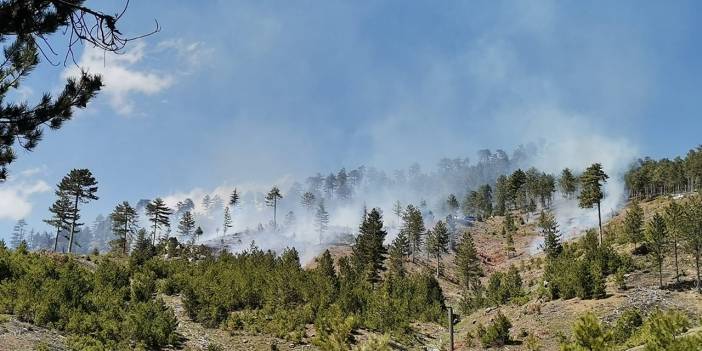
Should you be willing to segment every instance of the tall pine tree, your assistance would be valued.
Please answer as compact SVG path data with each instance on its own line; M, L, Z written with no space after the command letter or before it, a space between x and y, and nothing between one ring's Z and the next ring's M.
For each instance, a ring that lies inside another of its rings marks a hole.
M68 252L71 254L74 242L74 236L78 229L79 224L77 221L79 217L79 203L87 203L91 200L96 200L99 198L95 195L98 189L96 180L88 169L72 169L61 181L58 185L57 196L69 198L72 202L71 217L70 215L71 223L68 230L69 240Z
M277 186L274 186L267 194L265 199L266 201L266 205L273 208L274 213L273 220L273 227L277 229L277 209L278 201L283 198L282 194Z
M382 217L378 209L373 208L368 214L359 229L359 234L352 249L353 251L353 260L357 271L364 273L367 280L372 283L377 283L380 277L380 273L384 268L383 262L388 250L382 245L387 234L383 227Z
M430 232L430 234L427 240L427 245L429 253L435 256L436 260L436 277L438 278L440 274L440 259L443 254L448 252L448 246L449 240L448 231L446 226L443 221L439 220Z
M112 231L117 236L119 243L122 248L123 254L127 254L130 237L134 235L138 229L138 214L135 208L133 208L126 200L116 206L110 216L112 223Z
M601 164L595 163L586 169L580 178L581 186L581 192L579 198L579 205L583 208L591 208L597 205L600 244L602 243L603 235L601 213L601 202L604 197L602 187L609 177L603 170Z
M170 220L169 216L172 214L172 210L166 206L165 202L161 198L157 198L150 202L146 206L146 213L150 222L152 223L152 245L155 245L156 243L157 234L159 229L169 227L170 225Z

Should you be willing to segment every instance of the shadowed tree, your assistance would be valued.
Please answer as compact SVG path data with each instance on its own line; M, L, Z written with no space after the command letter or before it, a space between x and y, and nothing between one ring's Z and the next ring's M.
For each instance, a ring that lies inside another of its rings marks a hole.
M403 222L400 230L405 233L411 244L412 262L415 262L416 255L421 249L423 241L423 236L426 229L425 228L421 212L419 209L410 204L407 207L403 214L402 218Z
M538 221L538 225L541 230L544 240L543 249L548 258L552 259L558 256L562 250L558 225L552 213L547 211L541 211L541 213Z
M149 220L152 224L153 231L152 234L152 245L155 245L158 230L162 227L170 227L170 221L169 217L172 213L172 210L166 206L165 202L161 198L157 198L147 204L146 209L146 213L149 218Z
M60 196L52 205L49 210L52 214L52 218L44 221L56 229L53 251L56 252L57 250L59 236L62 231L67 231L70 227L74 214L72 210L71 201L65 196ZM76 221L80 219L79 216Z
M274 212L273 220L273 224L274 228L277 228L277 205L279 200L283 198L278 187L274 186L267 194L265 198L267 206L272 207Z
M91 200L96 200L99 198L94 194L98 191L97 182L91 172L87 169L72 169L61 181L58 185L58 189L55 194L60 197L68 197L72 202L71 217L71 223L69 229L69 243L68 252L71 253L74 241L74 236L79 225L76 220L79 218L79 212L78 203L87 203Z
M368 281L372 283L378 282L380 278L379 272L384 270L383 262L388 250L382 245L387 234L383 227L382 217L378 209L373 208L368 214L359 229L359 234L352 249L353 251L353 261L358 271L364 273Z
M597 206L600 243L602 243L603 238L601 214L601 202L604 197L604 194L602 190L603 183L605 183L609 177L602 169L602 165L597 162L586 169L580 178L581 186L581 192L579 198L579 204L581 208L591 208L596 205Z
M459 201L458 200L454 194L449 194L449 195L446 202L448 209L449 210L451 214L456 214L456 213L460 207Z
M465 230L458 245L454 261L457 267L461 287L467 291L471 291L474 295L477 294L481 287L480 278L483 274L480 259L471 234Z
M697 286L698 293L702 293L702 283L700 265L700 257L702 253L702 198L698 195L685 205L684 221L686 229L685 240L687 248L692 252L695 259Z

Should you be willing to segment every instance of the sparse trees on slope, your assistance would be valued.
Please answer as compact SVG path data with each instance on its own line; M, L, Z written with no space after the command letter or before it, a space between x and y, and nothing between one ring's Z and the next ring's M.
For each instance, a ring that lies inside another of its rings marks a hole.
M680 282L678 250L678 246L684 231L684 210L683 206L675 202L671 202L669 206L665 210L665 215L666 227L668 235L668 239L673 250L676 283Z
M443 254L448 252L448 246L449 240L448 231L443 221L439 220L436 224L428 237L427 241L428 252L436 257L436 275L438 279L440 272L440 259Z
M646 240L655 261L658 267L659 275L659 284L661 288L663 287L662 274L662 267L667 245L666 237L667 233L665 222L662 216L656 213L649 223L646 229Z
M380 271L384 270L383 261L387 252L386 248L382 245L387 234L383 227L382 217L378 209L373 208L368 214L359 229L359 234L356 239L353 249L353 258L355 266L359 272L364 272L367 280L372 283L376 283L379 279L379 275Z
M178 225L178 230L181 235L185 237L191 237L193 244L195 241L194 233L195 227L195 221L194 217L191 212L188 211L183 214Z
M62 231L68 230L73 219L74 212L72 210L72 205L70 200L65 196L60 196L52 205L49 210L52 214L51 219L45 220L43 221L56 229L53 251L56 252L57 250L59 236ZM80 220L80 216L76 220ZM78 216L80 214L74 213Z
M110 218L112 222L112 231L117 237L125 255L127 254L129 242L129 238L135 234L138 228L138 213L126 200L120 204L118 204L110 215Z
M633 242L636 248L636 245L644 240L644 214L643 210L637 201L633 201L631 206L627 211L624 221L624 229L625 233L630 241Z
M99 198L95 195L98 189L97 182L91 172L87 169L72 169L61 181L58 185L58 189L55 194L60 197L67 197L72 200L71 219L71 223L69 229L69 245L68 252L71 253L74 241L74 236L77 231L79 224L76 222L79 217L79 212L78 203L87 203L91 200L96 200Z
M170 227L170 221L169 217L173 211L166 206L165 202L160 198L157 198L147 204L146 209L146 213L149 218L149 220L152 224L153 231L152 234L152 245L155 245L158 230L163 227Z
M578 180L573 174L569 168L564 168L558 181L559 187L564 197L571 199L574 195L577 190Z
M277 208L278 200L282 199L283 197L278 187L274 186L267 194L265 199L266 201L266 205L273 208L274 212L273 221L273 227L277 229Z
M412 205L408 205L402 216L403 223L401 229L408 238L411 245L412 261L415 262L416 254L421 251L421 247L423 242L423 235L426 229L425 229L421 211Z
M597 204L599 231L600 243L601 245L603 237L601 214L601 202L604 197L604 194L602 190L603 183L605 183L609 177L602 169L602 165L597 162L586 169L580 178L582 188L579 198L580 207L585 208L591 208Z
M329 215L325 208L323 199L320 199L317 210L315 216L315 222L319 237L319 242L321 245L322 239L324 234L328 228L329 219Z

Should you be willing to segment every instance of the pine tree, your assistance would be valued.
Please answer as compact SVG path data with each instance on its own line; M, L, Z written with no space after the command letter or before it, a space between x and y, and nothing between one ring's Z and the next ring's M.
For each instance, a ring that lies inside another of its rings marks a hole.
M184 237L191 237L193 245L195 241L194 232L196 224L194 217L191 212L188 211L183 214L178 225L178 230L180 234Z
M399 225L402 213L402 208L401 204L399 200L396 200L393 205L393 210L392 208L393 214L397 217L397 221L398 225Z
M697 287L698 292L702 294L701 258L702 254L702 198L698 195L686 204L684 213L685 233L685 240L687 248L693 253L695 259Z
M483 271L481 267L480 259L471 234L467 231L463 233L461 241L458 244L458 248L454 259L458 272L461 285L464 289L473 291L474 292L480 289L480 278L483 274Z
M198 239L198 238L202 237L202 236L204 233L203 229L199 226L198 226L193 233L193 244L197 243Z
M372 283L376 283L379 279L379 275L380 271L384 270L383 261L387 252L386 248L382 245L387 234L383 227L382 217L378 209L373 208L368 214L359 229L359 234L352 249L355 266L359 272L365 272L367 280Z
M558 181L560 189L566 199L571 199L577 190L577 185L578 181L569 168L565 168L562 172L560 177Z
M137 233L135 243L130 255L130 264L134 266L142 266L145 262L156 254L154 245L151 242L147 237L147 233L145 229L141 228Z
M453 194L449 194L449 195L446 202L448 209L452 214L456 213L460 207L460 205L455 195Z
M443 221L440 220L436 223L427 240L428 252L435 256L436 260L436 277L438 278L440 274L440 261L442 254L449 252L448 251L448 241L449 243L448 231Z
M161 198L157 198L150 202L146 206L146 213L149 218L149 220L152 224L153 231L152 232L152 245L155 245L158 230L163 227L170 227L170 220L169 216L172 214L172 210L166 206L165 202Z
M398 235L392 242L390 246L389 253L389 270L391 274L400 276L404 276L404 267L403 263L405 255L403 249L403 239ZM408 240L406 244L409 244ZM406 240L406 237L403 238Z
M624 231L630 241L634 243L635 249L638 243L644 241L644 214L643 210L637 201L633 201L632 205L630 207L627 211L624 221Z
M212 198L209 194L207 194L203 197L202 201L202 205L205 211L205 213L209 213L213 203Z
M25 235L27 223L24 219L18 220L13 228L13 230L10 243L13 248L17 249L24 240L25 242Z
M301 199L301 204L306 208L308 212L311 210L314 205L315 201L315 195L311 192L306 192L302 194Z
M673 249L675 270L675 278L677 283L680 283L680 279L678 251L678 246L684 231L684 219L683 221L684 211L683 206L676 202L672 202L665 210L665 215L666 227L670 243Z
M562 250L558 225L557 221L551 212L543 211L542 209L538 222L539 227L544 237L544 241L543 248L548 258L552 259L558 256Z
M510 211L506 211L504 221L504 226L508 232L513 232L517 230L514 220Z
M226 236L227 234L228 229L232 227L232 219L231 214L229 208L229 206L226 206L224 210L223 227L223 236Z
M336 186L337 190L336 190L339 200L347 200L351 198L351 190L348 183L348 176L345 169L342 168L338 173L336 177Z
M266 196L265 201L266 199L266 205L270 207L273 207L274 212L273 221L273 227L277 229L277 208L278 200L282 199L283 197L280 192L279 188L275 185L268 193Z
M500 216L505 214L509 190L509 185L508 178L504 175L502 175L497 178L495 186L495 193L494 197L495 199L495 214Z
M597 204L600 244L602 243L603 237L601 214L601 202L604 197L604 194L602 190L603 183L605 183L609 177L602 169L602 165L597 162L586 169L580 178L582 189L579 198L579 204L581 208L591 208Z
M516 251L515 246L513 235L511 231L506 231L504 227L503 226L502 232L503 230L503 234L506 238L506 241L505 248L507 252L507 257L512 257Z
M324 189L326 193L328 199L332 199L337 185L337 181L335 175L331 173L325 178L324 183Z
M229 202L229 206L230 206L233 208L237 206L239 204L240 200L240 196L237 189L235 188L232 192L230 196Z
M60 196L52 205L49 210L52 214L51 218L43 221L46 223L55 228L56 228L56 233L54 242L53 251L57 252L59 236L62 231L68 230L72 221L73 216L71 201L65 196ZM79 216L76 220L80 220Z
M662 267L667 244L666 239L667 231L663 217L656 213L648 224L646 231L646 240L655 261L658 267L659 273L659 284L661 288L663 288L662 273Z
M328 228L329 219L329 215L325 208L323 199L320 199L316 213L315 218L316 222L315 222L319 237L319 243L322 244L323 235Z
M421 251L425 229L424 223L421 212L417 208L410 204L407 207L402 216L403 223L401 229L401 231L405 233L411 245L412 258L412 262L415 262L416 254Z
M129 239L135 234L138 228L138 213L126 200L116 206L110 216L112 223L112 231L122 245L123 250L123 254L127 255Z
M316 270L322 274L325 277L333 281L335 286L338 278L336 272L334 266L334 262L332 257L328 249L323 252L323 254L316 259L317 265Z
M121 15L107 15L84 6L82 0L63 1L41 0L37 1L0 1L0 42L5 43L3 63L0 68L0 181L6 180L7 168L16 158L15 146L29 151L33 150L42 138L46 127L52 130L60 129L65 123L71 119L75 110L84 108L96 95L102 86L101 76L83 72L77 77L68 78L63 88L55 94L44 93L35 105L25 101L9 101L11 97L22 96L17 92L23 81L38 67L40 60L39 51L43 52L39 43L43 39L62 33L70 35L66 51L64 63L72 58L76 44L86 44L108 51L121 51L130 39L123 36L118 28ZM53 52L57 47L48 47Z
M61 181L58 185L57 196L70 198L72 202L71 216L70 214L71 223L69 229L69 245L68 252L71 253L74 242L74 235L78 230L78 225L77 220L79 217L79 212L78 203L87 203L91 200L96 200L99 198L95 195L98 189L97 182L91 172L87 169L72 169Z

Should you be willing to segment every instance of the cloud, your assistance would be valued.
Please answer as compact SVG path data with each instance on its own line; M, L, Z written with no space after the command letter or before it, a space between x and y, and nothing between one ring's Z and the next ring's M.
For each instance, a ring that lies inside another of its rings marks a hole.
M30 215L33 207L30 199L35 195L51 191L51 188L44 180L30 179L35 175L41 171L41 169L30 169L18 173L18 177L10 179L0 187L0 220L18 220L26 217Z
M82 54L77 66L71 66L63 72L64 78L79 75L81 69L92 73L101 75L105 86L102 91L109 99L110 106L118 113L122 115L130 115L134 113L135 106L131 99L135 94L153 95L171 86L175 80L173 74L161 73L137 67L140 62L145 58L146 44L142 41L136 43L123 54L116 54L105 52L97 48L86 47Z
M157 50L170 50L174 51L178 57L178 59L186 63L187 70L180 73L187 74L193 73L197 69L201 67L205 64L211 61L214 53L213 49L207 46L202 42L189 42L181 38L176 39L169 39L158 43L156 47Z

